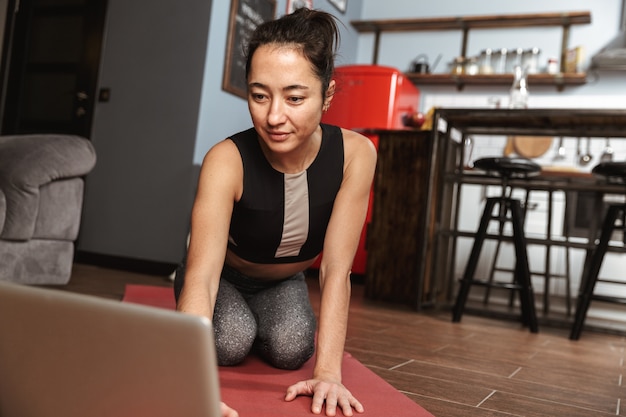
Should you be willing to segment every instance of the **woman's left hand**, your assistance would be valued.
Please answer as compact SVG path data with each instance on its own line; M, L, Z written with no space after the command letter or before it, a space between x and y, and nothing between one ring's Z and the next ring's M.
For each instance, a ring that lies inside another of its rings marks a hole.
M338 405L345 416L353 416L353 409L360 413L365 410L362 405L343 384L336 382L314 379L310 379L305 381L301 381L289 387L285 399L287 401L291 401L300 395L313 396L311 411L315 414L320 414L324 403L326 403L326 416L335 416Z

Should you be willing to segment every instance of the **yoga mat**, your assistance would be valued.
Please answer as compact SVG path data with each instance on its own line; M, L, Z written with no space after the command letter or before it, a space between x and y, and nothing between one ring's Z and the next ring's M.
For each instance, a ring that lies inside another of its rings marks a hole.
M293 371L282 370L271 367L252 354L240 365L232 367L219 367L222 400L238 411L241 417L283 417L315 416L310 411L311 397L299 397L291 402L284 402L287 387L299 381L310 378L314 365L314 357L300 369ZM411 400L362 364L348 353L344 353L342 370L344 383L365 407L365 412L361 414L355 412L353 416L376 417L433 417L433 415ZM159 287L139 285L127 285L123 301L163 308L174 309L175 303L172 289L168 287ZM337 416L342 416L341 411L337 411Z
M127 284L125 288L125 292L123 297L123 301L150 306L175 310L176 305L173 288L169 287L152 286L144 285L135 285Z

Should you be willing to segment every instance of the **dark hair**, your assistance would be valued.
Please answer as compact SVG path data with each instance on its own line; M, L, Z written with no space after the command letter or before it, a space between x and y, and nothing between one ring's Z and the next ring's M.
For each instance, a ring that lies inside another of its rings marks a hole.
M339 44L340 36L335 16L318 10L312 10L305 8L299 8L292 13L275 20L266 22L258 26L253 33L247 47L246 58L246 81L249 74L251 61L253 54L260 46L268 44L289 45L297 46L311 64L316 74L322 83L322 95L326 92L334 72L334 60Z

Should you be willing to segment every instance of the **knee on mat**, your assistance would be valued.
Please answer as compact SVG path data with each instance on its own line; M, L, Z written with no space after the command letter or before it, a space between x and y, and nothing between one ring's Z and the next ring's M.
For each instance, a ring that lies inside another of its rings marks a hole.
M244 339L237 339L230 337L219 337L217 334L215 338L216 348L216 354L219 367L220 366L232 366L240 364L247 356L249 354L253 344L253 339L248 338Z
M312 357L315 347L313 338L309 338L301 336L298 338L282 337L272 338L265 341L259 340L258 345L261 354L265 360L275 367L281 369L293 370L301 367L306 361Z
M219 366L231 366L236 365L242 362L250 352L255 341L257 330L256 322L252 319L245 320L247 316L244 316L235 321L231 316L231 320L222 320L215 322L215 326L214 331L217 357Z

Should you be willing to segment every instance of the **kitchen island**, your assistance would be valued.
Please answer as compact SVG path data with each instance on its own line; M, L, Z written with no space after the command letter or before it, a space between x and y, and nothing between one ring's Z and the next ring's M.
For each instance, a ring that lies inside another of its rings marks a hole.
M379 164L374 186L374 204L368 240L368 263L366 277L366 294L371 298L407 304L416 309L432 306L449 306L455 293L455 276L456 246L458 237L472 238L473 232L460 230L458 223L462 188L467 185L498 185L500 180L465 167L465 139L482 135L505 135L589 137L593 140L604 140L608 137L626 138L626 110L538 109L438 109L434 115L432 131L380 131ZM623 194L626 190L623 186L601 184L589 174L563 170L545 169L540 175L530 180L515 180L511 183L516 187L542 191L585 191ZM549 235L528 241L533 244L588 249L594 242L566 239Z
M582 137L603 141L609 138L624 138L626 134L626 110L578 109L440 109L435 116L435 123L439 128L434 131L434 140L438 142L441 149L440 158L454 158L454 164L440 165L442 181L438 185L438 200L433 204L440 209L432 214L436 230L433 254L434 258L431 275L436 277L437 291L432 294L432 302L449 303L456 293L456 282L455 269L462 260L456 255L459 238L473 238L473 230L460 230L459 219L462 208L462 192L467 185L500 185L500 179L482 172L477 172L469 167L465 146L460 146L469 139L476 141L490 135L539 137L552 136ZM534 275L542 275L544 279L543 300L544 314L548 313L550 301L549 284L552 274L551 249L555 247L581 249L586 252L595 245L595 238L602 215L603 195L623 196L626 192L626 186L618 184L607 184L588 173L567 167L545 166L538 176L525 179L512 180L509 185L520 190L546 193L548 207L545 223L545 234L535 237L528 235L527 244L546 248L543 271ZM571 223L572 207L565 207L563 233L554 233L553 220L553 196L558 192L576 196L579 192L593 195L596 216L590 216L586 234L582 238L572 239L568 227ZM610 249L615 252L624 252L624 245L618 244ZM569 259L566 266L569 271ZM566 276L569 285L570 276Z

